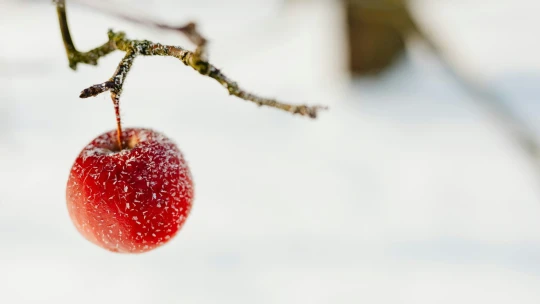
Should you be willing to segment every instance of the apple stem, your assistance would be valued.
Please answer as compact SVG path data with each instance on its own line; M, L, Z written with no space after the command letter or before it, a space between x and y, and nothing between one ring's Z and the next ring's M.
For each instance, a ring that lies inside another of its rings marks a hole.
M111 93L111 97L113 102L115 112L117 128L117 140L118 146L120 151L123 150L122 137L122 128L121 124L120 107L120 103L119 96L115 93Z

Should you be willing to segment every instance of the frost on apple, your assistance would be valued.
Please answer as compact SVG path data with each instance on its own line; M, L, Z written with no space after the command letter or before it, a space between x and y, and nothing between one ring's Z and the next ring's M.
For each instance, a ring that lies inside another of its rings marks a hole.
M173 142L161 134L151 130L141 129L127 129L123 131L122 137L126 142L123 150L118 150L116 142L116 130L108 132L98 137L85 147L73 165L68 182L66 195L69 213L76 227L88 240L110 251L132 253L139 253L151 250L163 244L172 238L182 226L190 211L194 194L191 174L181 152Z

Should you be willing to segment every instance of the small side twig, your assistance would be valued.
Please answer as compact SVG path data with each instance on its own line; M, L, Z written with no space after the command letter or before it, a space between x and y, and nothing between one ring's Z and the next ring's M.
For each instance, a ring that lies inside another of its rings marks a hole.
M196 71L219 82L230 94L242 99L252 102L260 106L267 106L316 119L319 110L327 108L322 106L294 105L281 102L275 99L262 97L248 92L243 89L234 81L229 78L213 65L206 60L206 48L207 40L198 32L194 23L181 27L171 27L161 24L151 23L157 27L176 30L185 34L198 48L193 52L178 46L165 45L145 40L133 40L127 39L125 33L109 30L107 42L101 46L87 52L79 52L75 47L70 35L65 8L65 0L55 0L60 27L70 66L73 70L80 63L96 65L98 59L116 50L122 51L126 53L112 77L104 83L94 85L82 91L80 97L85 98L96 96L107 91L111 91L111 96L115 109L117 123L118 145L122 149L121 128L121 123L119 107L123 86L134 60L138 56L167 56L179 59L183 64L192 68ZM151 21L139 21L146 24Z

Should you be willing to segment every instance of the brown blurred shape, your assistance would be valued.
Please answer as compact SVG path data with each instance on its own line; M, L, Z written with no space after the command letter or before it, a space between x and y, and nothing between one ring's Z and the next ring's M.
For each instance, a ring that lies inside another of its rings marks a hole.
M417 32L417 28L408 8L407 0L343 0L345 6L347 17L347 25L348 29L347 33L349 45L349 65L351 73L359 75L377 73L391 65L395 58L404 52L407 35Z

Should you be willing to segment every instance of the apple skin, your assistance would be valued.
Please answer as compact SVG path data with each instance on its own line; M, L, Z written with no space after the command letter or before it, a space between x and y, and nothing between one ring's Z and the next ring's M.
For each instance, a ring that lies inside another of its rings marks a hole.
M149 251L168 242L181 228L190 212L194 195L193 183L190 171L180 151L172 141L160 133L147 129L134 128L124 130L122 135L124 150L118 151L116 140L116 130L102 134L83 149L72 167L68 181L66 194L68 211L77 230L87 239L97 245L113 252L128 253L140 253Z

